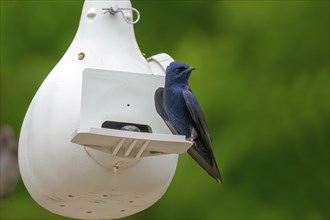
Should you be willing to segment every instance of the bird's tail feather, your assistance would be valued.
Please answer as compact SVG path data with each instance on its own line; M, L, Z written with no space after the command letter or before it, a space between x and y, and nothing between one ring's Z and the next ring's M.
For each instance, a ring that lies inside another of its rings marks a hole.
M217 181L223 183L221 175L218 167L215 160L214 159L209 157L210 156L204 153L206 152L202 152L201 149L194 144L188 151L188 152L193 159L211 176Z

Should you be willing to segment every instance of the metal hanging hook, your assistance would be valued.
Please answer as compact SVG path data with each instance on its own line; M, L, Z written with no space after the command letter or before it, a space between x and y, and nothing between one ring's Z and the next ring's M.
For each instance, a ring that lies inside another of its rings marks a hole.
M111 5L111 7L109 8L102 8L102 10L105 10L104 14L109 13L112 15L114 15L118 13L119 12L121 13L125 21L130 24L135 24L139 21L140 17L140 14L138 10L134 8L120 8L116 5ZM132 10L132 15L125 14L124 11L129 11ZM133 16L133 12L135 12L137 16L136 20L134 20Z

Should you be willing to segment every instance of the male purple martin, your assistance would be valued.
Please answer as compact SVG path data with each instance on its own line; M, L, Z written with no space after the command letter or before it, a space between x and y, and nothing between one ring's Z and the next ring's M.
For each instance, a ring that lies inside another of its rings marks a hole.
M173 62L166 68L165 84L164 88L158 88L155 93L155 106L158 113L165 122L173 134L185 135L187 140L193 142L193 146L188 151L191 157L212 177L219 182L223 182L212 150L212 143L206 120L200 106L189 85L188 84L188 80L191 73L195 68L180 62Z

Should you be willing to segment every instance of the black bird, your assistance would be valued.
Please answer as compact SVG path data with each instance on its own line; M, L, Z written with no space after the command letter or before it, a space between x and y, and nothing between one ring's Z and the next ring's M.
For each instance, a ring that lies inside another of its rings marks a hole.
M223 182L212 150L212 143L205 117L197 100L188 84L188 80L191 73L195 68L191 67L184 63L176 62L172 62L166 69L165 85L164 88L158 88L155 93L155 106L158 113L165 122L173 134L185 135L186 139L193 142L193 146L188 151L191 157L210 175L219 182Z

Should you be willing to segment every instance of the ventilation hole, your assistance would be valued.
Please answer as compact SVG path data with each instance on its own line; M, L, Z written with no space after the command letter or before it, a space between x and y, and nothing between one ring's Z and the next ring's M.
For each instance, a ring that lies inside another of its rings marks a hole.
M131 104L127 104L128 108L130 105Z
M74 196L73 195L69 195L67 196L73 198Z
M104 194L103 197L108 197L108 195Z
M83 60L85 58L85 54L82 52L78 54L78 60Z
M134 203L134 201L132 200L130 201L128 202L130 203Z
M65 207L65 205L60 205L60 207Z
M122 210L119 211L124 212L126 211L122 209Z
M91 213L93 212L91 211L86 211L86 213L90 214Z
M100 203L100 201L96 201L93 203Z

